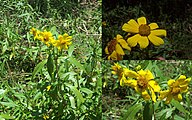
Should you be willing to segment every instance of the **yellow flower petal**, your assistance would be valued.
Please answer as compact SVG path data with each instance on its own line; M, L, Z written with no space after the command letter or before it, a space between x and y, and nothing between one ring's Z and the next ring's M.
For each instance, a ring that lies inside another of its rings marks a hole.
M129 86L133 87L133 88L137 86L137 81L135 80L124 80L124 84Z
M122 27L122 30L127 32L134 33L138 33L139 31L139 29L135 27L130 25L130 24L125 23Z
M121 46L126 49L130 51L131 49L128 45L128 44L124 39L119 36L118 38L117 36L117 42L120 43Z
M127 39L128 45L132 47L134 47L138 44L137 43L141 37L139 34L137 34Z
M156 102L156 96L154 91L152 90L154 89L150 89L152 98L153 101Z
M170 103L173 97L172 95L168 95L165 103L168 104Z
M150 80L155 78L154 77L152 73L148 70L144 71L145 70L141 70L137 72L140 76L145 76L146 80Z
M148 37L151 42L155 45L158 46L162 44L164 44L163 38L162 40L161 38L156 36L152 34L151 33Z
M111 55L110 54L110 59L113 60L117 60L117 55L116 51L113 51Z
M164 90L166 91L160 91L160 94L159 99L161 100L165 98L169 95L169 90Z
M125 54L122 48L119 44L116 44L116 49L115 49L117 53L121 55L125 55Z
M126 77L133 78L137 78L138 76L138 74L134 71L130 70L126 68L125 69L124 67L123 72Z
M156 36L167 36L166 30L159 29L157 30L150 31L152 32L150 33Z
M140 37L140 39L138 41L138 42L140 46L141 49L142 47L142 49L147 47L149 45L149 41L147 37L145 36L144 36Z
M161 89L157 82L153 80L152 80L150 81L149 81L148 85L149 83L150 87L155 91L153 92L160 92L160 88Z
M136 29L139 29L139 26L137 22L133 19L132 19L127 23L132 26Z
M182 99L182 95L180 94L173 96L174 99L178 101L181 101Z
M146 90L142 92L142 97L146 100L150 100L150 96Z
M167 82L167 83L170 88L175 82L175 80L171 79Z
M160 27L156 24L158 23L150 23L149 26L151 30L153 30L158 28Z
M108 54L109 54L108 47L108 45L105 49L105 53Z
M145 17L141 17L137 19L137 21L139 25L146 24L147 24L146 19Z

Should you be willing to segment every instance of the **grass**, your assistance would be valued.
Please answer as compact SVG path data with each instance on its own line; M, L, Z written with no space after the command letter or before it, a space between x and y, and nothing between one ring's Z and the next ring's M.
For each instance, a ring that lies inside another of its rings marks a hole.
M150 58L143 57L133 49L134 55L128 54L123 58L131 60L135 59L137 60L150 59L155 59L159 57L162 57L169 60L176 59L180 60L181 59L191 59L191 54L190 50L192 34L191 27L192 16L190 14L192 3L188 1L172 0L174 1L163 0L159 1L147 0L142 1L140 0L120 1L113 0L110 4L106 2L108 1L103 2L103 20L106 24L103 29L103 38L102 36L103 44L103 53L105 53L104 49L109 41L113 39L117 34L122 34L125 38L126 33L122 31L121 26L125 23L132 19L136 19L142 16L146 16L148 23L155 22L158 24L161 29L165 29L167 32L167 36L164 40L165 44L159 47L152 47L151 49L148 47L152 52ZM106 58L107 55L103 54L103 58Z
M2 16L0 19L0 40L1 38L0 47L0 81L1 85L0 94L0 119L49 119L44 116L48 116L51 119L101 119L101 78L100 74L101 60L100 58L101 54L101 2L93 1L78 2L76 1L51 0L49 1L45 0L41 1L37 0L21 0L19 1L1 1L0 9L0 15ZM34 75L34 70L38 64L48 58L48 47L37 40L33 40L33 37L29 34L29 30L33 27L42 30L47 29L48 31L53 29L60 34L67 33L74 38L72 40L72 45L70 48L74 62L70 62L68 52L70 51L65 51L59 59L58 58L60 67L59 72L61 78L59 83L51 81L49 75L45 66ZM85 102L78 105L79 96L82 96ZM50 92L46 92L46 86L50 84L52 85ZM57 86L60 85L65 88L58 91ZM55 94L59 99L55 99ZM33 75L35 79L31 79Z

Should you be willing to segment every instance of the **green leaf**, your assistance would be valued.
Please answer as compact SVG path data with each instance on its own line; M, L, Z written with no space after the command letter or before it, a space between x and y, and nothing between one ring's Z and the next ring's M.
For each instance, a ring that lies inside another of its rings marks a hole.
M4 94L6 91L7 90L1 89L0 90L0 96Z
M67 84L65 85L69 87L72 92L73 90L73 92L79 101L79 104L84 103L84 99L82 95L78 89L74 86L71 85L67 83L64 84Z
M0 116L0 120L3 119L15 119L15 117L13 116L11 116L7 114L1 114Z
M38 64L37 65L34 69L33 73L32 74L32 81L34 77L39 71L40 73L40 69L41 71L42 69L46 63L48 61L45 60L43 61L42 61Z
M41 91L40 93L39 91L35 96L33 100L35 101L35 100L39 99L42 95Z
M80 88L81 91L87 94L91 94L94 93L94 92L87 88Z
M73 44L71 45L70 46L68 50L68 55L71 57L74 50L74 45Z
M156 115L156 118L161 118L159 119L164 120L165 117L166 119L171 116L173 112L175 109L176 108L169 108L165 109L160 111L161 112L156 113L155 117Z
M183 118L177 115L175 115L174 118L174 120L185 120L185 118Z
M0 104L1 104L8 107L14 107L19 106L13 102L0 102Z
M75 105L75 100L73 96L70 96L69 98L71 105L72 108L76 108Z
M52 54L49 54L49 56L47 62L47 66L48 72L51 78L53 78L53 74L54 66L53 61Z
M151 105L148 101L144 107L143 116L143 120L152 120L152 119L153 109L152 111L153 107L152 109L152 103Z
M134 120L136 113L140 111L142 108L142 104L140 103L136 103L138 104L135 104L128 109L125 114L122 120Z
M71 57L69 57L69 59L70 63L74 65L80 69L86 72L84 66L78 62L75 58Z
M171 102L171 104L175 107L181 112L186 113L187 112L183 106L177 101L173 99Z

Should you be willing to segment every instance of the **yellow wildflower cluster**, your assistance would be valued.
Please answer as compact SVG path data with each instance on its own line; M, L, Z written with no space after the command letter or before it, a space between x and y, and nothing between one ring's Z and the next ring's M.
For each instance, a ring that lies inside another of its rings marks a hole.
M137 19L137 22L133 19L130 20L122 26L122 30L129 33L128 34L127 36L131 36L126 39L125 41L124 38L120 35L118 33L117 37L110 41L105 49L105 53L107 54L107 58L110 60L122 60L124 55L125 55L123 48L128 50L131 51L131 47L135 47L138 43L141 49L142 49L146 48L149 44L149 41L156 46L158 46L164 44L164 42L162 38L159 37L161 36L165 36L167 35L166 30L161 29L157 29L160 27L156 24L158 23L151 23L148 25L145 17L141 17Z
M58 48L58 50L66 49L65 50L69 48L67 47L73 43L71 41L72 37L73 36L70 36L66 33L62 35L60 35L59 34L58 39L54 39L53 35L50 31L46 31L45 29L45 31L41 31L34 28L33 27L30 31L31 35L32 33L34 37L34 39L37 39L41 41L48 46L53 45L53 46Z
M182 99L181 93L186 92L187 92L188 88L188 83L189 85L190 78L186 78L186 76L182 75L176 80L176 81L172 79L168 81L169 90L161 91L161 87L158 84L150 70L148 70L138 69L137 71L129 70L128 68L124 67L123 67L117 63L115 63L112 67L112 74L117 75L120 82L120 86L129 86L135 89L135 91L141 95L145 100L149 100L152 99L152 101L156 102L157 98L157 93L159 93L159 100L164 100L162 99L166 98L166 103L170 103L173 97L176 100L181 101Z

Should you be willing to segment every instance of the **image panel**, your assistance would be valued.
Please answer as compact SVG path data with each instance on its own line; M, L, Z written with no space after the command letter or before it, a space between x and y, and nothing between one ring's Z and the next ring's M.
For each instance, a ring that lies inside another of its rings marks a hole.
M102 19L102 0L42 0L0 0L0 61L0 120L6 120L10 119L19 120L101 120L102 114L102 87L101 64L102 49L101 45Z
M192 1L186 0L123 0L103 0L102 7L102 55L103 59L110 60L170 60L175 59L179 60L184 59L192 59L192 52L190 48L192 47L192 31L191 27L192 21L192 15L191 11L192 7Z
M192 61L172 60L161 61L157 60L126 60L122 61L116 62L109 61L105 61L102 66L103 76L102 102L103 120L174 120L186 120L191 119L192 93L191 95L192 85L191 79L192 75L191 71L192 69Z

